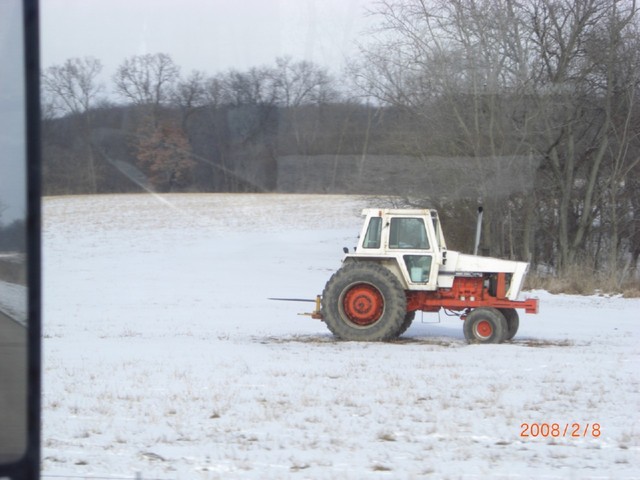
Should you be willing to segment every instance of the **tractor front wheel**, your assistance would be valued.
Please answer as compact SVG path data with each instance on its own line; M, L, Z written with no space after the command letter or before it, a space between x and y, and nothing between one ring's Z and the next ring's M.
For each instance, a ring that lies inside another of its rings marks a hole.
M505 340L509 340L513 339L517 332L519 327L519 316L517 310L512 308L506 309L499 309L506 319L508 331L506 337L505 335Z
M415 319L416 313L415 311L411 311L406 313L402 324L401 327L396 336L399 337L410 327L414 319Z
M503 342L508 333L507 321L504 315L498 310L494 308L477 308L468 314L464 322L463 330L465 337L469 343L499 343Z
M360 341L379 341L391 339L398 336L405 322L406 310L406 296L398 279L387 268L375 263L360 262L346 264L333 275L327 283L322 295L321 311L323 319L332 333L341 339Z

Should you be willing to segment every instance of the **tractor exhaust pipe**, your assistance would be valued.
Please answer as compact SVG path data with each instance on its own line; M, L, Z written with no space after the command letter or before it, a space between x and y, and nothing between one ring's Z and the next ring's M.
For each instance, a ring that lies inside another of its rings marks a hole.
M483 211L483 207L479 205L478 210L478 212L476 229L474 247L473 251L473 255L477 255L480 242L482 222Z

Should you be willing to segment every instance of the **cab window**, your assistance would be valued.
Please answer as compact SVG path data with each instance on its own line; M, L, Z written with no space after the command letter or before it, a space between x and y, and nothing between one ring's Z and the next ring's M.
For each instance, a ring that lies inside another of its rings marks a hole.
M394 249L429 249L429 243L427 239L426 230L423 218L392 218L390 224L389 248Z
M363 243L363 248L377 249L380 248L381 240L381 229L382 221L381 217L371 217L369 224Z

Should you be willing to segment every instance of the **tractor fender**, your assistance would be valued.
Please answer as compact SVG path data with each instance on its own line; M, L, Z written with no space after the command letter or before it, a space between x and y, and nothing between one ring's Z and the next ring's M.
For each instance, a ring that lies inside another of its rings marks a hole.
M402 286L405 290L409 289L409 285L400 268L398 264L398 260L394 257L382 256L356 256L347 254L343 260L343 264L345 264L356 262L370 262L378 264L390 271L399 281Z

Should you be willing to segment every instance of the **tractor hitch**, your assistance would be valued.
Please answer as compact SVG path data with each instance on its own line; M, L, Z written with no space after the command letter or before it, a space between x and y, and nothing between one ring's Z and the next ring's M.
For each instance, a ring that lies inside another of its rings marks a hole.
M322 320L321 309L321 296L317 295L315 299L286 298L278 298L272 297L267 299L272 300L279 301L302 302L310 302L315 303L315 309L313 312L309 312L299 313L299 315L309 316L314 319Z

